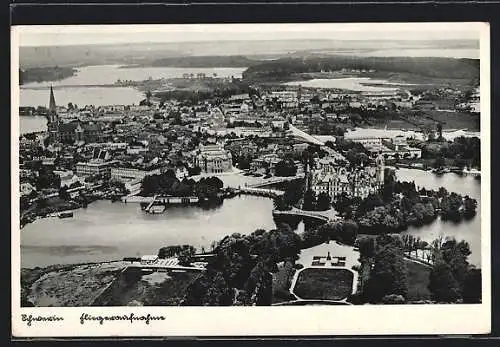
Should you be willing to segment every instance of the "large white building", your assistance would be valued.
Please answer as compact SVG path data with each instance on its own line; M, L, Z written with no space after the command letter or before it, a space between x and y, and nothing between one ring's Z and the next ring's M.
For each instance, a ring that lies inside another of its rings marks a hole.
M348 196L365 198L368 194L377 192L382 186L384 181L384 160L382 156L376 157L376 166L366 167L361 167L351 170L343 166L338 165L334 160L321 159L316 164L316 169L311 171L309 179L310 181L310 187L317 195L321 193L327 193L330 197L334 198L343 193L347 194Z
M288 91L284 90L286 91L273 91L269 94L271 98L276 98L280 101L287 102L293 102L297 101L298 97L298 95L296 91Z
M422 153L421 149L409 146L405 137L401 135L395 135L395 136L384 138L372 136L358 136L349 138L351 141L362 144L372 157L375 157L379 155L383 155L385 159L394 159L397 155L399 158L412 159L416 159L421 158Z
M224 149L222 145L218 144L210 145L206 145L200 144L199 148L194 152L193 159L193 164L201 168L202 173L221 173L231 171L233 167L232 164L232 156L230 152Z
M129 167L112 167L111 170L111 178L122 182L126 182L134 180L143 180L147 176L152 175L156 175L162 173L162 168L157 168L149 170L145 170L137 168Z
M115 163L114 161L106 161L99 159L94 159L88 162L80 162L76 164L76 173L78 177L84 177L96 175L102 175L109 174L110 172L111 165Z

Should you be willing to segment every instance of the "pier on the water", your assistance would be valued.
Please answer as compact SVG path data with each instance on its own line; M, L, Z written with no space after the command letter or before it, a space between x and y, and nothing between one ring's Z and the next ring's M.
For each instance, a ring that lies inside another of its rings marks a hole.
M199 202L199 197L184 197L162 196L146 197L135 195L131 195L122 198L122 202L129 203L145 203L152 204L153 202L157 204L190 204Z

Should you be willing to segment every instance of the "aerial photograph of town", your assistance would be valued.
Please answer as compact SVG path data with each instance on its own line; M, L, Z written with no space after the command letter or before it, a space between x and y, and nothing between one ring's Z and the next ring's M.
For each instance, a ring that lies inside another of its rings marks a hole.
M11 232L20 235L20 271L21 307L135 306L268 306L301 305L473 304L482 302L480 46L480 33L450 24L435 28L424 23L401 30L335 25L313 29L307 24L285 25L166 25L124 33L118 29L87 32L70 27L20 31L19 42L19 104L12 116L19 120L18 147L19 228Z

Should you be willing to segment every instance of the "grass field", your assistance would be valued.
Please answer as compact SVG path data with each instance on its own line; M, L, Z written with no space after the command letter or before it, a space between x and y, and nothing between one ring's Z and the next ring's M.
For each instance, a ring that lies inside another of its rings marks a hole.
M380 71L375 73L373 77L378 78L386 79L390 82L397 83L402 83L415 84L414 88L417 89L425 88L428 89L435 89L447 87L451 86L455 88L466 90L471 88L471 80L467 78L462 79L452 78L439 78L424 76L416 74L409 73L389 72Z
M468 129L472 131L480 131L480 117L476 115L471 115L466 113L458 112L445 112L437 110L435 111L426 111L426 115L434 120L434 121L443 123L443 129Z
M119 295L113 298L113 304L120 306L129 306L134 303L143 306L178 306L185 294L188 286L196 280L201 275L198 273L192 273L186 272L172 274L172 277L166 276L160 281L156 283L150 280L142 279L129 286L124 287L119 291Z
M415 116L408 114L401 114L401 119L387 119L370 117L365 120L367 125L370 127L382 129L384 128L391 129L402 129L419 131L423 127L435 129L437 123L441 123L444 130L451 129L467 129L470 131L480 131L480 117L476 115L472 115L464 112L451 112L436 110L432 110L430 111L425 111L425 116Z
M429 277L430 272L430 268L412 261L406 261L408 272L408 292L406 297L407 301L411 301L430 300L431 294L428 289Z
M331 269L309 268L300 272L297 282L294 288L294 293L302 299L313 299L336 300L343 300L351 294L353 281L353 274L351 271L343 269Z

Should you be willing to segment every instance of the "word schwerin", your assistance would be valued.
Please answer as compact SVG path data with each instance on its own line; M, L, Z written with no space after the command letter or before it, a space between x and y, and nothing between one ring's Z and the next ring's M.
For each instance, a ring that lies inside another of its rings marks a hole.
M62 321L65 319L62 317L54 315L47 316L43 316L28 314L30 315L24 314L21 315L21 321L26 322L27 326L32 326L33 321L34 322L55 322Z
M151 314L143 315L136 315L133 313L126 315L112 315L108 316L98 315L96 316L84 313L80 317L80 324L84 325L86 321L97 321L101 325L103 325L104 321L127 321L131 323L135 321L142 321L149 326L150 321L163 320L167 319L163 316L152 316Z

